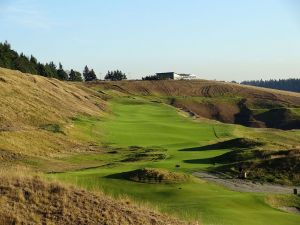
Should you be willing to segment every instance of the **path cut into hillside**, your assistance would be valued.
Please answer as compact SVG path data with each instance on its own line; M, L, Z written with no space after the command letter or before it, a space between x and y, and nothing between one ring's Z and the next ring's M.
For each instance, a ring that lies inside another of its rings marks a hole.
M231 190L241 192L261 193L280 194L291 194L293 193L293 189L296 188L300 191L300 187L287 186L275 184L266 183L252 182L254 181L245 180L234 178L227 177L221 174L210 173L206 172L194 172L193 175L197 177L206 181L215 183L225 187Z

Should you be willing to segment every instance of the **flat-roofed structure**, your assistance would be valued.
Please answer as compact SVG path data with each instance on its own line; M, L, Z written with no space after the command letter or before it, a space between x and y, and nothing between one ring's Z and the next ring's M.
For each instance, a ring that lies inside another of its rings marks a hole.
M192 74L180 74L173 72L164 72L162 73L156 73L157 78L160 80L166 80L170 79L177 80L188 80L197 79L197 76Z
M174 72L165 72L161 73L156 73L156 75L159 80L163 80L174 79L177 74Z

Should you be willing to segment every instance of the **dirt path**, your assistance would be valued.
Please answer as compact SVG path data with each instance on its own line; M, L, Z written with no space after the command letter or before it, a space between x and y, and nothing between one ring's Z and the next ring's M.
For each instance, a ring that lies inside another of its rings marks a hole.
M263 184L255 182L244 180L232 178L226 178L225 176L217 175L212 173L202 172L194 172L193 175L204 180L218 184L223 186L231 190L242 192L247 192L266 193L287 194L292 194L294 188L298 188L298 192L300 191L300 187L286 186L275 184L269 184L265 183Z

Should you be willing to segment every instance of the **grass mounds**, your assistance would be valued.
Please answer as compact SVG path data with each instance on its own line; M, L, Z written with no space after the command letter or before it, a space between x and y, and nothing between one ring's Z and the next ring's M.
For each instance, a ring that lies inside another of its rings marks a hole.
M112 225L123 224L127 225L132 224L152 224L160 225L169 224L188 224L174 218L159 213L145 207L138 206L128 200L116 200L99 193L93 193L71 187L63 186L57 183L52 183L46 182L37 177L32 178L24 177L13 177L11 178L0 176L1 185L0 186L0 224L12 225L13 224L60 224L64 225L75 224L110 224Z
M168 170L163 169L151 168L142 168L144 169L139 169L110 176L112 178L118 178L125 179L138 182L147 183L179 183L186 182L189 178L190 177L186 174L177 173L168 171Z
M216 170L228 173L234 176L238 176L243 171L248 173L248 179L264 182L271 182L290 185L300 185L300 152L299 148L294 150L283 150L279 151L265 150L244 150L229 152L217 157L211 159L212 162L219 163L229 163L220 167L216 168Z
M265 144L257 140L246 138L235 138L226 141L220 142L218 142L214 144L198 147L193 148L189 148L180 150L181 151L201 151L208 150L227 149L242 149L259 147L264 145Z
M300 116L292 110L287 108L275 108L262 113L255 116L255 118L265 123L267 127L285 129L283 130L295 129L299 129L300 127Z
M226 163L239 162L253 160L268 160L280 158L286 158L299 157L300 155L300 150L277 150L279 151L271 150L238 150L234 151L231 151L221 155L213 158L214 163Z
M123 162L127 162L146 161L158 161L163 160L167 158L166 149L157 147L152 147L147 148L136 146L130 146L129 149L130 153L126 155L126 157L120 161Z
M241 162L251 160L260 159L264 159L271 158L273 151L263 150L235 150L237 151L232 151L228 152L216 157L215 157L210 160L214 163L220 163L224 164L226 163Z

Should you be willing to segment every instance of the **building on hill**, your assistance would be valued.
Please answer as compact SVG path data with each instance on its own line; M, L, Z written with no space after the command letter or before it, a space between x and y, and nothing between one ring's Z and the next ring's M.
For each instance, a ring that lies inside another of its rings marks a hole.
M160 80L166 80L170 79L175 80L190 80L197 79L197 76L192 74L180 74L173 72L164 72L162 73L156 73L157 78Z

